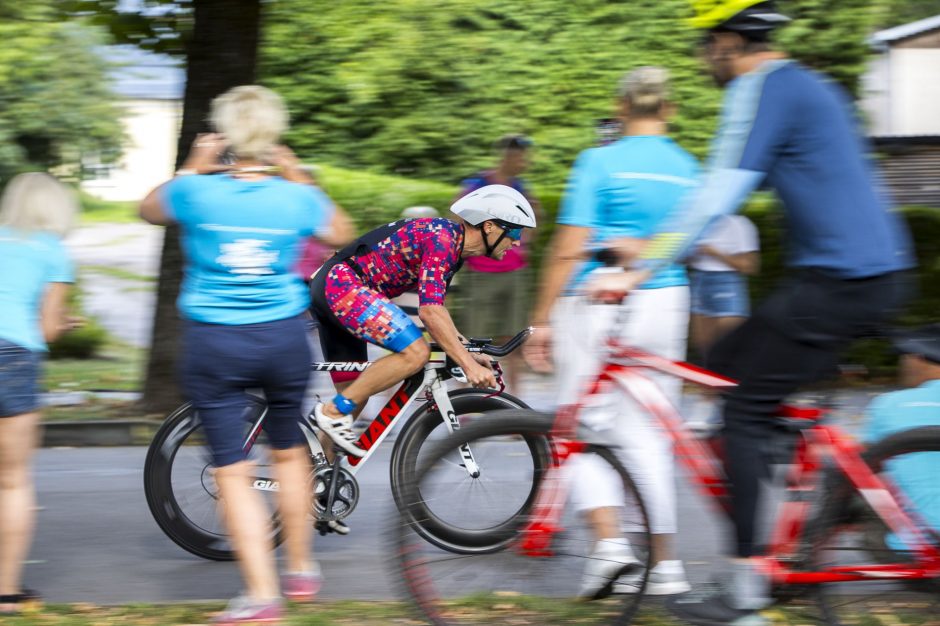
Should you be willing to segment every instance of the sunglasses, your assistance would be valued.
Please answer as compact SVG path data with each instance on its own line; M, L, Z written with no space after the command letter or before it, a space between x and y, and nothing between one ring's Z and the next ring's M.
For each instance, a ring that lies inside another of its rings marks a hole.
M506 237L514 241L519 241L521 238L523 229L520 227L511 228L503 227L504 232Z

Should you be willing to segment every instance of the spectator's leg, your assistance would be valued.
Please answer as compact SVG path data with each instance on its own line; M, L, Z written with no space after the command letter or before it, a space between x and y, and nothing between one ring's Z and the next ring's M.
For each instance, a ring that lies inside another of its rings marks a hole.
M35 522L35 494L31 471L31 464L38 434L39 413L34 412L20 415L0 418L0 595L13 595L22 592L21 583L22 569L32 541Z

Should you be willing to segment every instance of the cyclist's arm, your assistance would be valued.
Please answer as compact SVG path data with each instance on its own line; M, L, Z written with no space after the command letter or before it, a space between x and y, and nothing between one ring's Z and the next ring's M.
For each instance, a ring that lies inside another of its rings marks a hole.
M476 361L461 343L460 336L448 311L444 306L448 282L459 266L459 255L461 249L457 227L441 220L439 229L422 242L423 250L417 291L419 298L418 316L428 332L450 357L462 367L466 367Z
M701 185L683 199L683 205L652 239L641 256L639 267L650 275L667 265L687 255L698 238L713 219L720 215L736 212L750 193L757 189L772 166L786 139L788 122L788 100L785 93L786 87L764 73L754 72L739 78L727 94L719 133L713 144L708 171Z
M435 342L439 344L446 354L463 368L467 368L477 360L468 352L461 341L460 335L446 307L442 305L420 305L418 311L418 315L425 328Z

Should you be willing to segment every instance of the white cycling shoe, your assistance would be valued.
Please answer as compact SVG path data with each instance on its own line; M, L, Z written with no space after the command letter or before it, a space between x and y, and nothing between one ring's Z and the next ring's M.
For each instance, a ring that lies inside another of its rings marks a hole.
M318 402L314 408L314 416L316 424L323 432L327 434L336 445L349 454L361 458L368 452L355 444L360 435L353 429L353 416L347 415L336 418L326 415L323 411L324 404Z

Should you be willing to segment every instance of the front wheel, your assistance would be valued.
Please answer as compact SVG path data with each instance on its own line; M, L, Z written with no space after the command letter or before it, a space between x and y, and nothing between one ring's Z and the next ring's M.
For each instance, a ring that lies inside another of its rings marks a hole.
M400 511L406 509L406 501L404 493L428 450L450 434L444 419L436 406L426 405L411 417L398 437L392 455L390 467L390 479L393 496ZM436 515L421 516L426 522L419 524L416 530L427 541L443 549L458 553L487 551L505 542L508 530L515 529L521 516L528 511L536 492L537 485L533 482L518 508L505 512L505 518L494 522L490 527L478 529L472 533L449 524ZM453 407L456 420L462 427L496 411L529 408L522 401L507 393L494 394L491 390L471 388L452 391L448 395ZM486 472L479 476L471 476L462 463L462 459L456 457L453 462L458 465L464 479L457 489L498 491L501 478L498 472ZM544 438L532 437L526 439L527 449L519 454L527 454L540 473L546 466L548 450ZM485 471L486 458L476 458L478 462ZM427 508L434 507L433 503L426 503Z
M188 402L168 416L155 435L149 447L144 468L144 486L147 503L157 524L170 539L189 552L206 559L224 561L235 559L228 535L221 524L217 509L218 491L213 475L213 465L198 412ZM272 495L268 486L274 484L263 433L252 446L249 458L255 460L257 472L254 488ZM249 396L243 422L247 434L253 424L261 419L266 407L263 399ZM281 538L279 520L275 515L272 519L272 540L279 545Z
M918 569L924 568L911 546L894 534L855 489L841 476L830 478L827 502L818 517L810 523L813 546L811 568L816 570L829 566L896 565ZM874 473L891 487L896 499L919 526L932 546L940 551L940 523L935 504L940 501L940 426L915 428L894 434L872 445L864 454L864 460ZM940 614L940 576L920 580L898 581L885 580L819 585L816 591L822 620L834 626L852 624L883 624L882 615L897 624L917 623Z
M422 616L436 626L465 626L496 623L513 623L544 626L575 623L587 625L628 624L635 615L645 589L651 561L651 535L645 508L636 486L612 450L590 444L559 467L536 464L530 450L531 440L552 444L553 417L519 410L498 413L470 424L427 449L412 479L403 485L403 505L390 530L398 579ZM521 508L525 510L488 549L454 554L428 542L423 529L444 526L471 537L482 531L489 533ZM599 550L595 530L588 523L586 503L613 509L620 536L604 538L611 543ZM454 459L460 459L460 447L468 444L480 460L481 474L492 476L490 487L465 488L467 474ZM538 485L538 503L555 502L544 510L560 512L560 517L537 514L523 504L530 499L533 484ZM580 599L600 589L606 581L613 584L613 595L588 603ZM630 552L630 570L611 581L626 561L619 558Z

